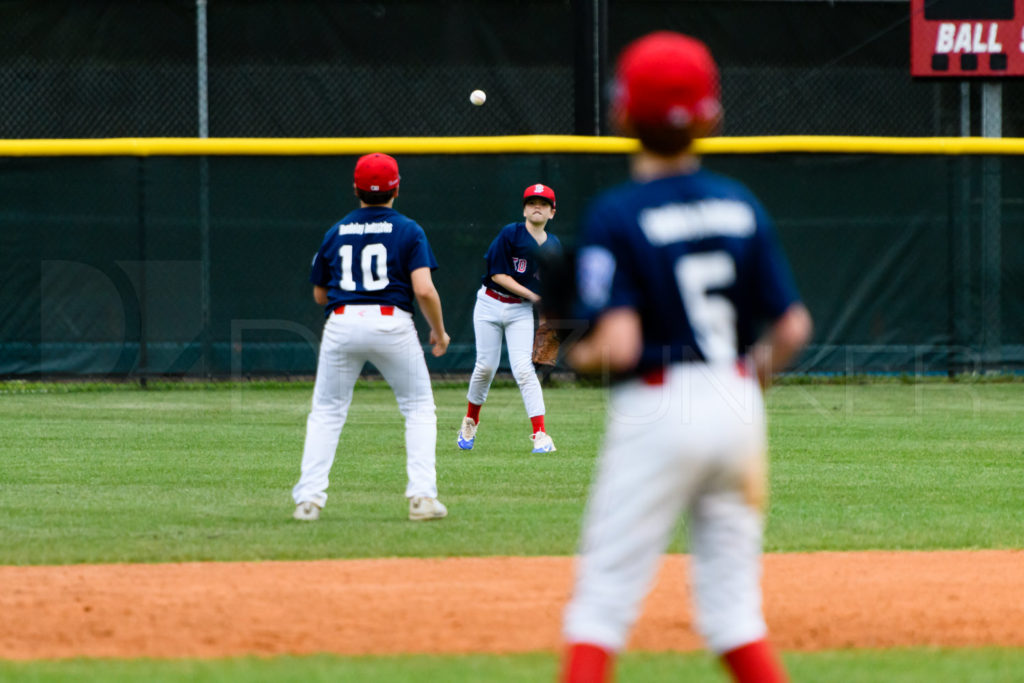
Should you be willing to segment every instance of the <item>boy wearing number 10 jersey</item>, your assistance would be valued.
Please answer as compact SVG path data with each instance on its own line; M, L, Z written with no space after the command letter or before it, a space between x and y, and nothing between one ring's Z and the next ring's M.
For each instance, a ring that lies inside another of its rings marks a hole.
M361 206L336 223L326 234L312 262L310 277L315 302L325 307L325 323L310 414L308 418L300 479L293 490L295 520L316 521L327 500L328 477L352 398L354 385L367 361L373 364L392 388L405 421L405 444L408 478L405 494L409 501L409 520L420 521L446 517L447 509L437 499L435 460L436 444L436 417L432 389L423 351L413 321L413 297L430 326L429 338L435 358L445 353L450 340L443 323L441 303L430 273L438 266L421 226L393 209L400 179L396 160L380 153L361 156L354 170L354 187Z

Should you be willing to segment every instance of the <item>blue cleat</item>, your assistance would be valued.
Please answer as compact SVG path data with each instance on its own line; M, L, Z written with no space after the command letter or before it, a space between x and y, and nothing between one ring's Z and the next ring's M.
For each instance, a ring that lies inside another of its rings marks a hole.
M472 418L467 416L464 419L457 438L457 444L460 449L465 450L472 450L474 445L477 424Z
M554 452L557 450L550 436L541 431L536 433L531 436L533 443L533 448L532 453L545 453Z

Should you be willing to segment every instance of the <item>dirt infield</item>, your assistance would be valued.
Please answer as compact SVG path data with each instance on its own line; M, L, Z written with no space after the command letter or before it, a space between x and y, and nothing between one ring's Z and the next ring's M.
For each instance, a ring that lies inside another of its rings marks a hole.
M0 567L0 659L38 659L72 657L216 657L249 654L509 653L560 649L560 616L572 579L572 558L520 558L386 559L381 560L43 567ZM781 554L765 556L765 610L775 643L784 651L909 646L1024 646L1024 551L967 551ZM630 649L651 651L690 650L702 647L693 629L685 577L687 557L670 556L665 559L654 590L633 633Z

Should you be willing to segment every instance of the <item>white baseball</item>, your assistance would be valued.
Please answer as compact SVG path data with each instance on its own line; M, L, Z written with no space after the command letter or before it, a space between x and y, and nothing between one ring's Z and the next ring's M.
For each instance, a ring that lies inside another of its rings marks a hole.
M469 97L470 101L473 105L480 106L484 104L486 100L486 94L483 90L477 89L473 90Z

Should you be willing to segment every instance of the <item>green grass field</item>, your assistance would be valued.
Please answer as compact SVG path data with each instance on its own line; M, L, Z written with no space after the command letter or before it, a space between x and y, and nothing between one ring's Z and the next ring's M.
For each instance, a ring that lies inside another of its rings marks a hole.
M157 385L146 392L123 385L39 385L0 382L0 565L429 556L572 554L603 423L603 394L600 389L562 385L546 390L548 428L560 450L551 456L529 453L529 428L517 388L507 383L496 385L485 408L475 451L457 451L453 440L464 409L464 384L436 387L439 421L439 495L452 511L443 523L407 523L402 423L389 389L375 382L359 386L332 473L330 500L318 524L293 523L290 489L296 480L311 389L309 384ZM1024 425L1024 383L960 382L784 385L769 391L772 499L766 538L767 551L1000 548L1024 548ZM204 662L102 661L0 663L0 680L177 680L528 681L553 679L557 657L545 653L512 657L282 658ZM1013 650L786 653L795 681L1024 681L1024 652ZM726 680L708 656L628 653L619 667L621 681Z
M161 682L233 683L239 681L272 681L276 683L409 683L431 681L442 683L496 683L555 682L558 666L555 656L546 653L510 656L424 656L343 658L328 656L251 658L211 661L129 661L85 660L0 664L0 680L37 683L63 683L67 681L100 681L104 683ZM815 653L784 653L783 657L793 682L820 683L1019 683L1024 666L1024 652L1004 649L947 650L921 648L886 651L851 651ZM698 681L726 682L728 678L715 660L705 653L678 654L625 653L615 669L618 683L674 683Z

